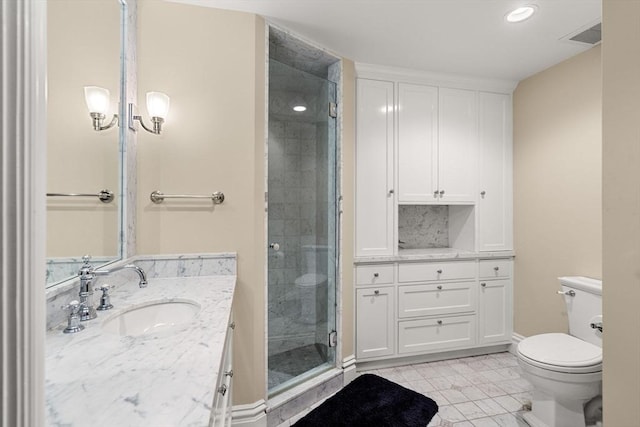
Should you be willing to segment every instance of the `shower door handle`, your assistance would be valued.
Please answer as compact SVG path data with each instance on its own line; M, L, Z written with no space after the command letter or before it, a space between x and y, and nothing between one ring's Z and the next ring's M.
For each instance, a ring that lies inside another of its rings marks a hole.
M277 243L271 243L270 245L269 243L269 248L273 249L275 251L279 251L280 247L281 246Z

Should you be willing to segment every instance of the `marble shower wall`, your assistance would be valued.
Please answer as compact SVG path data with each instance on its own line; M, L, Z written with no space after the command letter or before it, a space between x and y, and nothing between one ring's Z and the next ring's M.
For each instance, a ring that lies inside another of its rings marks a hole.
M405 243L400 244L400 249L411 249L432 248L449 247L448 225L449 213L448 206L403 205L402 205L398 206L398 230L399 240Z

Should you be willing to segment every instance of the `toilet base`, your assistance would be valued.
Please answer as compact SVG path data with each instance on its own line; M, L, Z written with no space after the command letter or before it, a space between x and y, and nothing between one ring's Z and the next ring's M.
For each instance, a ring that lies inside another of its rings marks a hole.
M569 426L576 427L586 427L584 412L584 402L580 400L574 401L559 401L546 394L539 391L534 391L532 402L532 411L524 414L523 417L531 427L565 427Z

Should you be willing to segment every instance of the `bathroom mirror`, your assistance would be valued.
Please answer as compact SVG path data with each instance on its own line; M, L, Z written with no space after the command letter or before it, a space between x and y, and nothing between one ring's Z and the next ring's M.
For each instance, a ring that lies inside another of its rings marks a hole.
M121 176L121 129L118 125L102 131L95 131L85 100L84 86L99 86L111 92L104 125L108 125L114 114L118 113L122 79L121 52L122 17L127 15L125 0L47 0L47 75L48 79L47 114L47 287L76 275L84 254L90 254L94 265L101 265L121 258L122 181ZM98 195L103 189L113 193L113 200L109 202L101 201Z

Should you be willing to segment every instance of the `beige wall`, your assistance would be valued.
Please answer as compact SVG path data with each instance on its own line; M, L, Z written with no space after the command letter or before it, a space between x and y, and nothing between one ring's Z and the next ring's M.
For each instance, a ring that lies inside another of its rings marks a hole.
M111 92L111 114L117 113L119 96L120 10L118 2L111 0L98 0L87 2L72 0L50 0L47 4L47 111L47 192L68 193L96 193L103 189L109 189L119 196L118 127L98 132L94 131L84 98L84 86L101 86ZM118 199L109 204L103 204L96 198L47 198L47 257L74 257L90 254L96 256L116 256L118 252Z
M559 289L558 276L577 275L602 278L601 151L602 147L601 126L601 48L598 46L520 82L514 93L514 234L515 244L514 309L514 332L527 336L539 333L567 331L568 326L563 300L555 293Z
M236 323L234 349L234 403L255 402L265 397L264 300L264 261L265 257L264 216L264 22L255 15L151 0L139 2L138 79L138 105L143 116L147 116L144 98L146 92L154 90L166 92L171 98L171 107L161 137L141 131L138 135L138 179L137 254L214 252L238 252L238 283L234 303L234 315ZM195 201L166 200L162 206L149 202L149 193L154 190L170 193L206 194L221 190L227 196L223 205Z
M138 136L138 178L137 253L148 254L234 251L238 253L238 283L234 305L236 328L234 336L234 405L252 403L266 397L265 334L265 265L266 255L264 199L265 35L264 21L255 15L158 1L142 0L139 4L138 78L139 108L145 117L144 94L154 89L165 92L171 97L171 109L161 137L141 132ZM355 72L353 62L345 60L343 64L344 93L342 138L343 146L343 267L343 284L342 358L353 354L353 299L352 295L354 119L355 103ZM226 196L224 204L213 207L209 203L168 201L161 205L153 205L147 197L152 190L180 193L204 194L222 190Z
M604 409L604 426L640 426L640 333L640 311L638 307L640 298L640 77L640 1L603 0L603 215L604 243L603 271L604 275L603 298L604 302L603 315L605 319L603 385Z
M341 265L342 273L342 359L355 355L355 313L353 268L355 217L355 113L356 109L355 102L355 66L352 61L343 59L342 64L343 93L342 106L342 168L342 194L343 198L342 209L342 245L341 249L342 259Z

